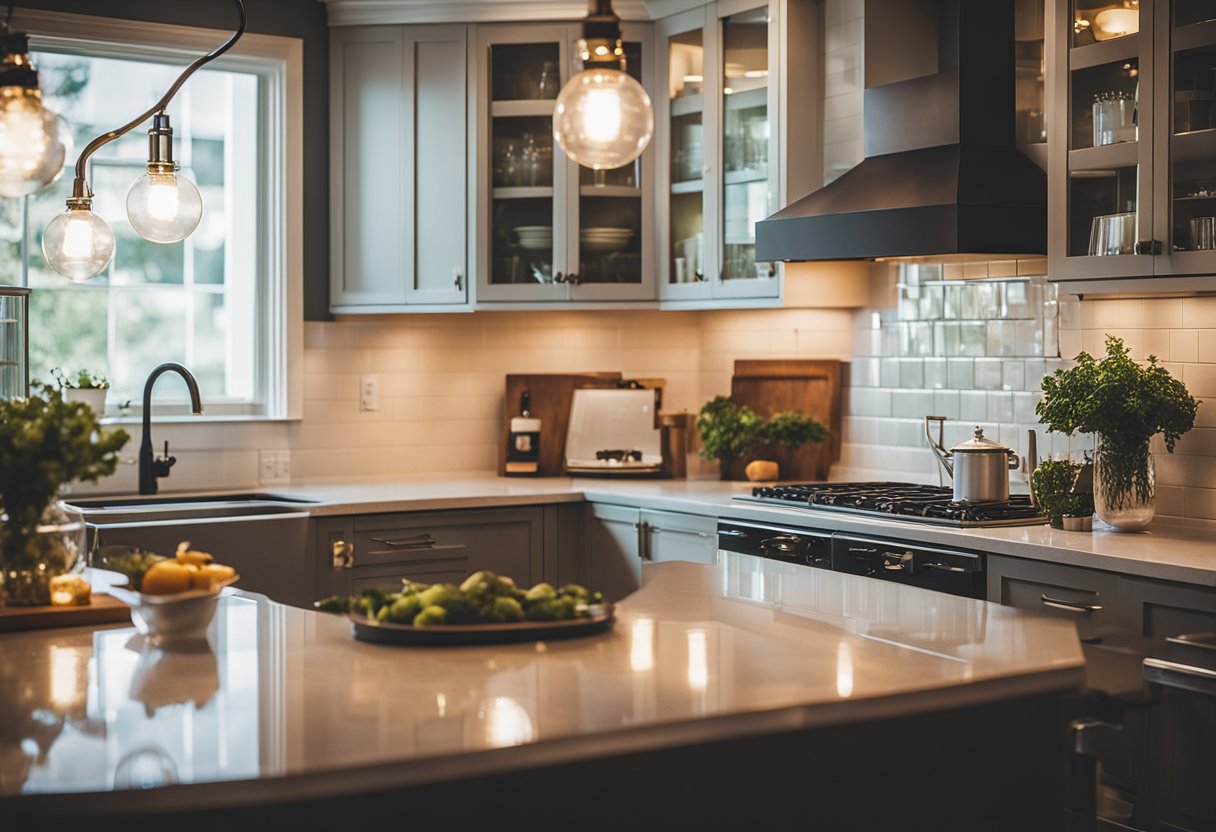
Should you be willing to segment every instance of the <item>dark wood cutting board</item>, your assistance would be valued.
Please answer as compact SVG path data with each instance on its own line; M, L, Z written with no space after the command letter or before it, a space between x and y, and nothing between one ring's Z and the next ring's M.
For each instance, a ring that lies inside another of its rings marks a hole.
M618 371L597 373L547 374L510 374L506 375L504 406L499 445L499 474L505 473L507 447L511 418L520 415L519 408L521 394L526 390L531 395L531 414L541 420L539 476L562 476L564 472L564 460L565 442L574 390L578 388L616 388L623 377Z
M10 607L0 606L0 632L76 626L131 623L130 607L110 595L93 593L91 597L91 604L84 606L52 606Z
M738 404L747 406L766 419L779 412L794 411L813 417L824 423L832 433L824 443L809 445L795 451L781 449L751 457L773 459L779 464L779 477L785 481L810 481L827 479L830 465L840 459L842 418L841 397L841 361L828 359L750 360L736 360L730 396ZM749 459L737 460L729 467L728 476L732 479L746 479L744 469Z

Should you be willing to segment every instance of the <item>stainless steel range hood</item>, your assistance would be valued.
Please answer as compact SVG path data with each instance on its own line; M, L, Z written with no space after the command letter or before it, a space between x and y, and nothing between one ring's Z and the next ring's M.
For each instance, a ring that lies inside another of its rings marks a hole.
M1046 173L1015 146L1014 0L944 0L939 6L938 73L870 88L864 92L864 161L828 185L756 224L756 260L807 261L968 254L984 256L1045 254L1047 232Z

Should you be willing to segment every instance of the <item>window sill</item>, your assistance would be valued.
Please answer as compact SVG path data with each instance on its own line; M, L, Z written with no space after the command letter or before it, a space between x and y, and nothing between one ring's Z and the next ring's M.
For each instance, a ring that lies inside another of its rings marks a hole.
M277 417L244 414L214 415L204 413L200 415L153 415L151 420L154 425L179 425L197 425L234 423L287 424L302 421L302 416L288 417ZM142 416L105 416L98 421L104 426L142 425Z

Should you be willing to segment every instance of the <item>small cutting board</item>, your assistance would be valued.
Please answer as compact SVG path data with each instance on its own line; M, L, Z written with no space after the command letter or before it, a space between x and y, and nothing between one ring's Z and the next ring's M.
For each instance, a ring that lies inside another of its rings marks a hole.
M130 607L111 596L93 593L91 597L91 603L86 606L56 606L52 605L17 607L0 606L0 632L93 625L130 623Z
M814 481L827 479L830 465L840 459L842 422L841 401L841 361L828 359L748 360L736 360L731 389L731 399L750 408L763 418L768 418L776 413L792 411L816 418L827 426L832 434L825 442L806 446L795 451L784 449L761 454L778 462L780 479L784 481ZM731 479L745 479L744 468L753 457L735 461L728 475Z

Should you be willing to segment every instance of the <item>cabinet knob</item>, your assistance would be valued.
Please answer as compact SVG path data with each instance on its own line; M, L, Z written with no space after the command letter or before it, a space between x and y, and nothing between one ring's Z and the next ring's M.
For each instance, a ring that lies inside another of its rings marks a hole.
M1135 254L1140 255L1159 255L1162 251L1162 243L1157 240L1143 240L1136 243L1134 249Z
M564 284L567 280L566 276L563 272L559 271L554 275L554 282L560 284Z
M463 278L461 268L458 266L453 268L454 286L457 291L461 290Z
M332 569L348 569L353 568L355 547L353 543L349 543L343 540L336 540L331 543L332 561Z
M567 282L572 285L576 286L580 285L580 277L577 273L573 273L567 276Z

